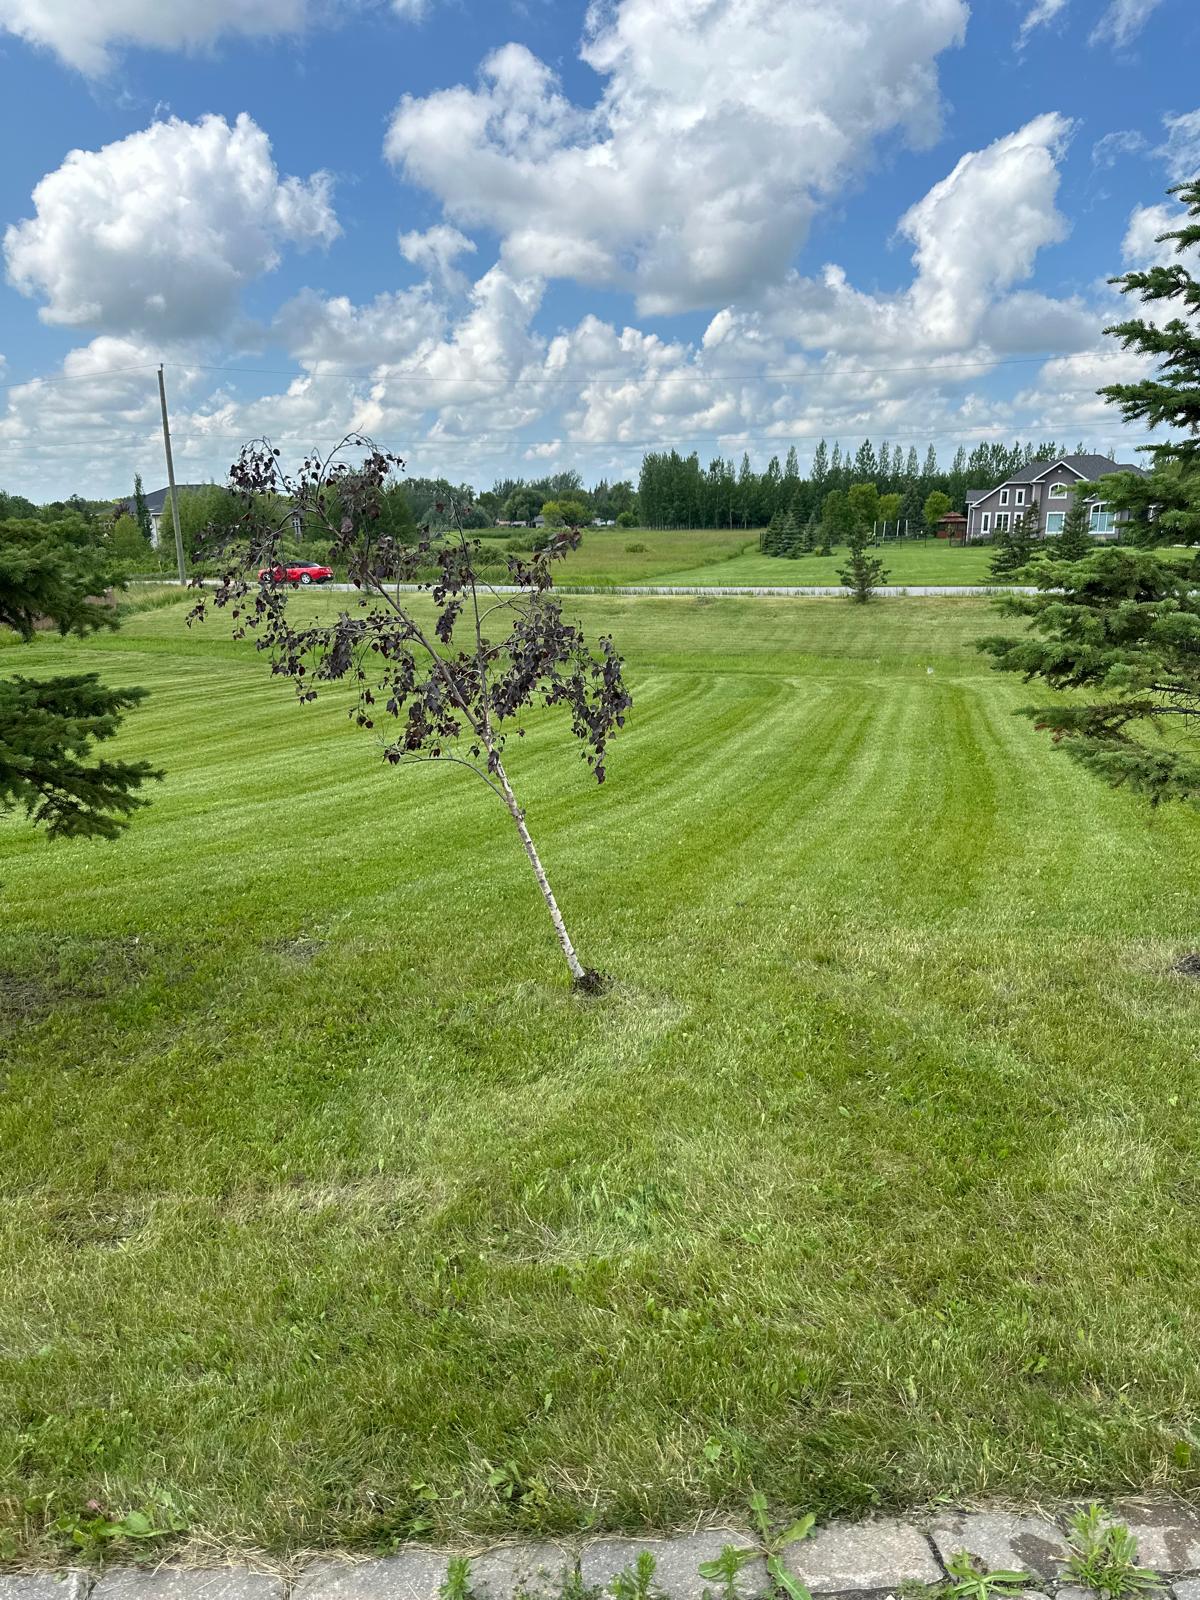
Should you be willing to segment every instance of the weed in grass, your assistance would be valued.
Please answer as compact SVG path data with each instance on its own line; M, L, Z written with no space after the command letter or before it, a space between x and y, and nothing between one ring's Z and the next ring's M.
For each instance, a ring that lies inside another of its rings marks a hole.
M118 1516L104 1510L98 1502L90 1501L85 1509L87 1514L65 1513L54 1520L53 1529L60 1543L67 1546L81 1559L94 1560L127 1543L134 1547L170 1538L187 1530L188 1522L169 1494L161 1491L154 1505L145 1510L134 1510Z
M1153 1569L1138 1565L1138 1543L1125 1524L1107 1522L1099 1506L1093 1504L1073 1517L1068 1537L1070 1555L1066 1572L1077 1584L1108 1600L1123 1600L1156 1591L1163 1587L1162 1580Z

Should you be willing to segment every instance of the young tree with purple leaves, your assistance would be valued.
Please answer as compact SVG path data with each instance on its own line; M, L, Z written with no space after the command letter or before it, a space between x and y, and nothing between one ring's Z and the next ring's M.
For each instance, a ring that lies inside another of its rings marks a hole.
M188 620L202 620L211 605L231 610L236 638L254 634L258 649L270 655L272 672L290 678L301 702L314 700L323 686L347 680L357 692L351 715L359 727L372 730L383 717L392 723L382 755L393 766L438 762L467 767L499 798L513 822L547 907L575 987L592 993L603 986L601 975L580 961L510 779L505 758L509 736L524 737L524 716L536 705L562 709L598 783L605 780L607 747L632 703L622 675L623 662L608 636L591 649L577 625L566 622L552 589L554 564L580 545L578 528L559 529L533 557L509 556L510 583L502 593L478 575L479 541L465 536L459 507L445 502L435 508L443 528L424 527L408 542L394 537L381 513L390 474L404 463L351 435L327 457L310 456L292 477L266 440L247 445L230 473L230 488L241 504L237 523L217 536L224 571L214 592L202 594ZM258 578L278 565L281 544L297 518L330 538L329 564L346 569L358 602L331 620L296 625L285 587Z

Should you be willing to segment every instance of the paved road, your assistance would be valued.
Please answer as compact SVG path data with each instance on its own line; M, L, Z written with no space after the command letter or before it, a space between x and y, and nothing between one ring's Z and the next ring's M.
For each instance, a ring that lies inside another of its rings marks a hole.
M800 597L846 597L851 591L843 586L679 586L555 585L554 592L559 595L582 594L606 594L624 596L678 596L731 597L763 596ZM907 585L878 587L874 592L883 597L984 596L1005 593L1035 594L1040 591L1031 586L992 585L966 586ZM346 583L327 583L317 586L327 592L356 593L356 586ZM513 585L489 584L488 588L501 594L519 594L527 591ZM388 586L391 591L418 592L429 585L403 584ZM167 580L146 578L132 581L160 584ZM217 581L205 578L204 583L211 586Z
M610 594L624 596L694 596L717 597L776 596L807 597L845 597L851 592L845 586L616 586L556 585L555 594ZM976 596L1011 592L1033 594L1038 592L1035 588L1020 586L952 586L911 585L907 586L880 586L874 593L886 597L909 596ZM355 593L355 585L331 583L320 586L327 590ZM499 593L526 593L516 586L491 584L490 588ZM400 592L418 592L419 585L399 585Z

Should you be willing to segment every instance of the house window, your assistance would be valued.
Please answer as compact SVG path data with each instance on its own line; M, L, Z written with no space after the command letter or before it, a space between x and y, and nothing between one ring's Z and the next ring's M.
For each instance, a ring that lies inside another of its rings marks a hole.
M990 530L990 513L982 513L981 528L981 532L986 535Z
M1005 488L1001 490L999 502L1001 506L1006 506L1009 502L1009 490Z
M1049 488L1049 494L1051 498L1058 498L1065 497L1068 492L1068 484L1065 481L1052 483Z
M1015 506L1023 506L1025 502L1025 490L1020 488L1015 491Z
M1113 514L1106 504L1092 504L1090 518L1090 525L1092 533L1107 533L1112 531L1114 524Z
M1047 514L1045 531L1047 535L1061 533L1064 519L1064 513L1060 512L1052 512Z
M996 531L1007 531L1009 526L1009 512L997 512L995 520Z

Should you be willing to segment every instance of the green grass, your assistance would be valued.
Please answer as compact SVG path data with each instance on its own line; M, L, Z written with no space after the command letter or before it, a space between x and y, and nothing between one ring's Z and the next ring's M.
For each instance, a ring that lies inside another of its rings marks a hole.
M846 565L847 552L841 548L829 557L812 555L793 560L760 555L756 540L749 550L713 569L699 563L683 566L654 582L689 586L694 584L812 586L837 585L843 583L838 569ZM913 541L891 542L872 552L883 560L888 571L886 583L896 585L975 585L988 583L991 550L986 547L950 547L943 541Z
M733 559L758 548L758 530L691 530L602 529L586 528L580 550L571 556L560 570L561 581L572 584L621 586L666 581L663 575L683 567L705 569L705 584L726 581L717 575ZM496 550L499 561L511 550L510 546L497 546L485 539L485 550ZM629 550L630 545L642 545L642 550Z
M567 585L818 586L841 584L837 569L846 564L847 552L840 548L830 557L809 556L794 560L762 556L758 549L758 531L585 529L581 549L569 558L561 570L561 581ZM879 551L889 570L888 582L900 585L972 585L987 583L991 551L985 547L950 547L942 540L890 542ZM485 549L502 561L507 549L485 540ZM631 543L645 546L642 551L626 551Z
M1151 812L1094 784L1012 712L1026 691L990 673L970 642L995 625L984 602L592 599L571 604L593 632L611 629L627 654L637 703L601 791L539 723L513 756L514 776L583 957L618 980L600 1001L573 997L509 819L477 781L457 771L390 772L333 699L301 710L248 647L182 627L179 606L140 612L113 639L0 650L4 670L87 668L154 690L119 742L169 774L121 842L52 846L14 817L0 823L0 1490L8 1554L54 1551L53 1521L175 1501L196 1538L271 1551L522 1531L676 1526L711 1508L742 1508L752 1482L776 1503L827 1514L969 1496L1047 1497L1162 1487L1194 1495L1200 1259L1194 1080L1200 989L1169 970L1199 939L1200 836L1194 815Z

